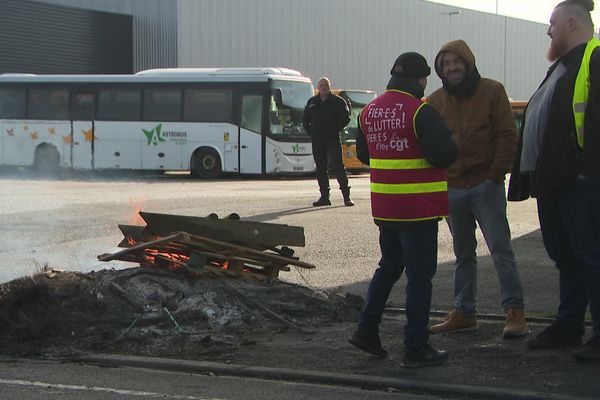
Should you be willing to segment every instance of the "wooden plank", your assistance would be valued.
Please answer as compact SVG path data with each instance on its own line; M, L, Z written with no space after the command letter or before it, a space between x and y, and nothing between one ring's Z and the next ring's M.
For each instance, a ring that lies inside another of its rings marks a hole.
M96 257L100 261L108 261L118 259L120 256L150 247L155 245L173 241L179 241L181 237L182 233L176 233L159 239L143 243L138 244L126 249L110 254L103 254Z
M178 237L177 241L194 245L204 243L219 245L231 249L237 249L246 253L272 260L275 264L277 262L296 266L309 269L315 269L315 265L303 262L296 259L285 257L278 255L264 252L243 246L229 243L197 235L193 235L186 232L177 232Z
M131 243L128 239L132 238L135 243L146 242L153 239L152 237L143 234L146 227L144 226L131 225L119 224L118 227L124 235L124 239L118 244L118 247L125 248L131 247Z
M227 219L216 219L212 218L140 212L140 216L147 222L146 231L157 236L164 236L179 231L183 231L193 235L208 237L221 241L245 243L246 247L260 246L271 247L280 245L305 246L304 227L293 226L282 224L275 224Z

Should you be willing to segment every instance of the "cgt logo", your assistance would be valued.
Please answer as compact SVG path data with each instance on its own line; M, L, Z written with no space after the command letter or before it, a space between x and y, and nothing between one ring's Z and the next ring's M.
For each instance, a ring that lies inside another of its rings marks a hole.
M157 146L159 142L165 142L166 140L163 136L161 131L162 129L162 124L159 124L151 130L146 130L142 128L142 130L147 139L147 144L149 147L152 143L156 146Z

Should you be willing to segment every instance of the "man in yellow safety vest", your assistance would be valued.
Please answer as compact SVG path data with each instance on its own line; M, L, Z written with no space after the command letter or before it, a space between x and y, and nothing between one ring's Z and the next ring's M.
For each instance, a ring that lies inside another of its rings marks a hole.
M593 330L591 338L573 354L580 360L600 361L600 58L599 41L593 38L594 28L590 13L594 6L592 0L566 0L554 7L547 34L552 38L548 57L553 63L540 86L531 98L525 113L525 120L509 188L509 200L523 200L531 196L537 198L539 220L545 248L559 271L560 303L555 321L535 337L525 341L530 349L543 349L581 345L584 332L584 317L588 304L593 318Z

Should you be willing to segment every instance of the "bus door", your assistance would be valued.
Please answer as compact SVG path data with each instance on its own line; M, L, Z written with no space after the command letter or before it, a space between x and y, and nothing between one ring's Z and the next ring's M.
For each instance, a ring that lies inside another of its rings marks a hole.
M88 90L72 90L71 113L71 130L68 135L63 136L63 147L65 151L63 154L69 154L71 159L66 163L73 168L90 169L94 167L95 138L96 140L94 119L95 101L95 92Z
M264 96L261 92L257 91L249 92L245 91L241 93L241 103L239 138L239 171L242 173L254 173L258 174L262 173L262 155L263 151L262 124Z

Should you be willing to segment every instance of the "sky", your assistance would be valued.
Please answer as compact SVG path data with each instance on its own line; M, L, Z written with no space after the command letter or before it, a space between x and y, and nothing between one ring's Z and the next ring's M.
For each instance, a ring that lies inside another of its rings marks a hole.
M561 0L428 0L433 2L447 4L470 9L514 17L531 21L547 24L554 7ZM596 28L600 28L600 1L595 1L595 8L592 13L592 17Z

